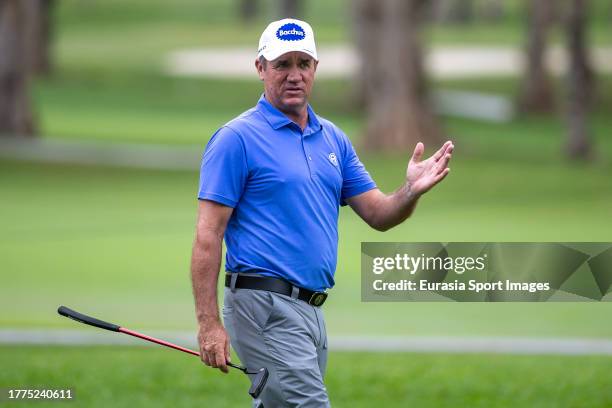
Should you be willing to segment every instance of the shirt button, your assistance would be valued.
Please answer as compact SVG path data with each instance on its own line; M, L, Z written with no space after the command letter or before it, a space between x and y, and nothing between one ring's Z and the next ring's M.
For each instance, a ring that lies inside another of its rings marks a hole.
M308 156L309 160L311 160L312 162L312 160L311 156Z

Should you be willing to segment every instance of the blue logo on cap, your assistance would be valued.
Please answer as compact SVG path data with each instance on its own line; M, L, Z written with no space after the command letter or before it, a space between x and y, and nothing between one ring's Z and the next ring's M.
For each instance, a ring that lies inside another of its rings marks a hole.
M305 30L297 24L293 23L287 23L282 26L277 30L276 35L278 39L285 41L294 41L303 40L305 37Z

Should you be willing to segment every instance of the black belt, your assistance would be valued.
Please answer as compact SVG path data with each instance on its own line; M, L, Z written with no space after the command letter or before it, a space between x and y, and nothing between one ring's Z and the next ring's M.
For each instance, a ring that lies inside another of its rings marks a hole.
M287 296L291 296L294 286L290 283L284 280L270 277L254 276L238 275L236 278L235 288L241 288L259 290L264 290L282 294ZM318 292L309 290L304 288L296 287L300 290L297 298L310 304L319 307L323 305L328 295L326 292ZM225 279L225 287L231 287L231 280L233 273L227 273Z

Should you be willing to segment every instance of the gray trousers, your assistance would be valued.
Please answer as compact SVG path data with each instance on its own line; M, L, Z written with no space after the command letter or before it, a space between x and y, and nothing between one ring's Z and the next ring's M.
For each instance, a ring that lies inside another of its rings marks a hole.
M269 371L269 377L266 385L258 399L254 400L253 407L273 408L278 407L330 407L328 396L323 380L327 359L327 337L322 310L296 298L260 290L225 288L225 294L223 312L224 324L230 337L231 345L244 365L251 369L266 367Z

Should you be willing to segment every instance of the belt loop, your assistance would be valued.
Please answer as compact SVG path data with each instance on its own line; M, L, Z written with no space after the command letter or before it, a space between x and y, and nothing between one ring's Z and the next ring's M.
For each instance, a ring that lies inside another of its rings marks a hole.
M298 299L299 294L300 290L299 287L292 285L291 297L294 299Z
M235 293L236 289L236 282L238 277L238 273L231 273L230 282L230 289L232 293Z

